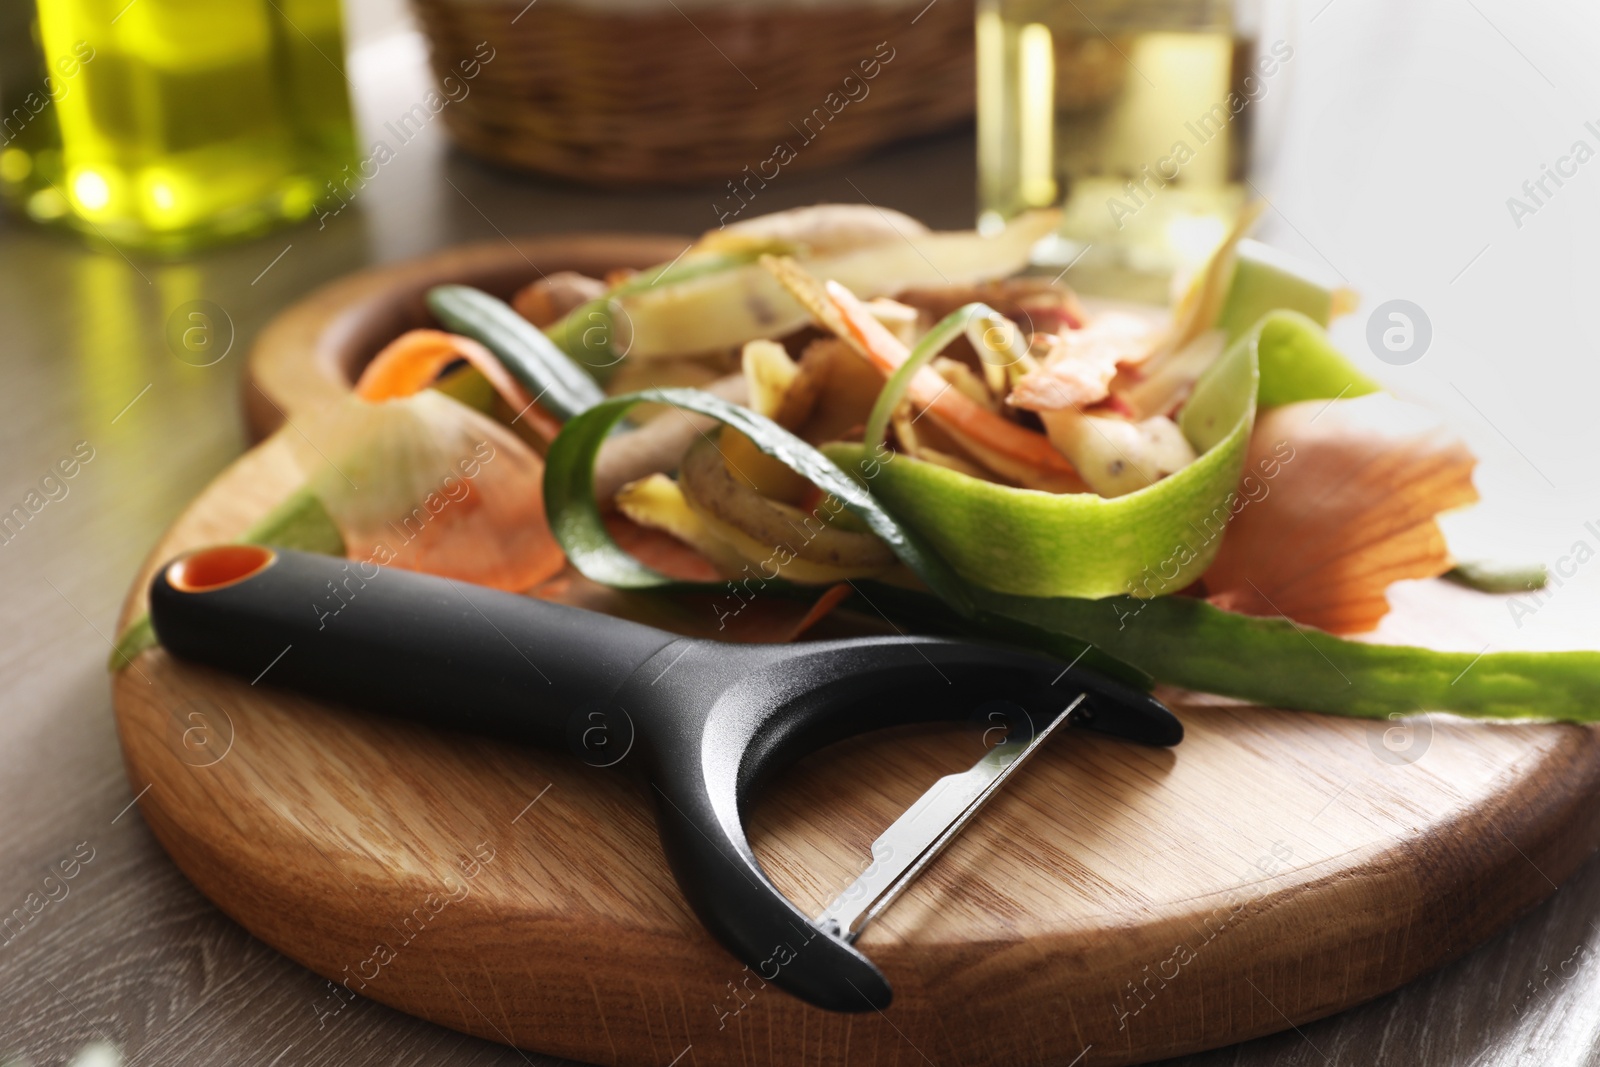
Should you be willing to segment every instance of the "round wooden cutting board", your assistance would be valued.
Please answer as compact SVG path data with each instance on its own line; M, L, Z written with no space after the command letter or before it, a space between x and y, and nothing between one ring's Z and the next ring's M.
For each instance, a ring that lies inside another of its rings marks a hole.
M157 648L114 677L115 705L130 780L151 830L198 888L255 935L331 980L319 1012L327 1023L357 994L485 1038L588 1062L636 1065L947 1064L1127 1064L1225 1044L1318 1018L1386 991L1462 951L1551 892L1600 842L1600 747L1594 730L1572 726L1475 724L1437 717L1383 724L1248 707L1168 691L1189 734L1170 752L1075 734L1054 739L859 943L894 983L895 1001L885 1013L826 1014L764 983L709 939L679 895L656 840L649 797L638 779L557 754L441 734L314 702L178 662ZM775 884L803 907L818 911L864 866L872 840L937 777L968 766L981 750L976 730L931 726L862 737L815 754L776 780L752 814L751 841ZM330 391L397 329L423 321L418 292L436 280L488 281L502 293L542 271L670 260L682 241L587 239L473 249L340 282L294 309L264 336L252 383L286 411L318 402L295 393L296 373ZM293 487L296 468L276 438L245 455L203 492L156 548L128 598L123 624L140 614L151 571L183 549L236 536ZM1432 582L1402 588L1386 637L1443 631L1466 643L1466 618L1487 598Z

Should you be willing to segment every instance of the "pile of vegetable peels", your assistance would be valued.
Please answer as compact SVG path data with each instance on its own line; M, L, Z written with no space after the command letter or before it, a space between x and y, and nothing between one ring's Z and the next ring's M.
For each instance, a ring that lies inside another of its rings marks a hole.
M597 280L564 273L539 280L507 303L461 285L434 289L428 303L443 330L412 330L376 356L343 406L283 432L306 483L245 538L430 571L466 581L615 608L592 589L664 592L672 604L694 603L699 632L743 640L791 640L849 597L898 628L962 632L1022 643L1144 683L1155 681L1287 708L1372 717L1443 711L1472 716L1590 721L1600 718L1600 652L1464 654L1351 640L1379 625L1394 581L1443 576L1455 566L1436 516L1475 501L1472 455L1428 413L1384 393L1334 349L1323 330L1351 299L1302 276L1273 251L1244 238L1255 214L1249 210L1167 310L1087 304L1057 280L1024 273L1032 244L1056 225L1050 212L1024 216L998 237L932 232L906 216L866 207L822 206L744 221L707 235L671 265ZM151 642L147 626L121 640L114 666Z

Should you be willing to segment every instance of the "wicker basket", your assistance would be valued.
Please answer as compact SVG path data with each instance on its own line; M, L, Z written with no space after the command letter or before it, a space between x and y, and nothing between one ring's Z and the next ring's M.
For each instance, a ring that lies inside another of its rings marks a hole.
M973 0L885 0L832 3L664 0L605 6L590 0L411 0L430 41L435 77L461 76L459 64L494 53L477 67L468 93L442 110L448 126L463 149L497 164L608 186L746 181L749 173L789 172L837 162L893 140L946 128L973 114Z

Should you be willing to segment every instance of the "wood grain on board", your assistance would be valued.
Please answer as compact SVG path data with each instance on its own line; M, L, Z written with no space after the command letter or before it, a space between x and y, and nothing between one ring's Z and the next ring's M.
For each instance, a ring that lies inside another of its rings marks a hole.
M354 992L484 1038L604 1064L979 1063L1130 1063L1229 1043L1320 1017L1383 992L1458 953L1547 894L1596 846L1600 821L1589 799L1600 782L1600 747L1592 730L1568 726L1491 726L1438 719L1372 724L1168 694L1189 732L1175 751L1150 751L1097 737L1064 736L1043 752L859 943L895 984L896 1002L885 1014L828 1015L763 984L707 937L680 898L656 842L649 801L639 781L567 757L432 732L330 707L180 663L155 649L116 677L114 698L128 771L150 828L198 888L259 938L332 980L324 1013L341 1013ZM929 726L852 740L811 757L781 777L752 813L752 842L776 885L815 911L859 871L872 839L936 777L971 763L980 742L969 730ZM234 536L287 492L297 474L281 442L269 441L230 467L186 512L152 554L123 614L134 616L153 567L183 549ZM1429 624L1429 589L1405 601L1414 626Z

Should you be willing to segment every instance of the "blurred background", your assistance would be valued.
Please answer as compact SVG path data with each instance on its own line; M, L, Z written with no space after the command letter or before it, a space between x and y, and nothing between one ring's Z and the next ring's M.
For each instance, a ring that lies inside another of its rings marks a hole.
M66 841L93 840L98 856L62 916L23 945L0 947L0 1063L278 1062L381 1063L514 1063L526 1058L359 1001L353 1023L319 1036L306 1006L323 983L234 928L177 875L128 805L102 667L117 608L141 559L183 506L248 445L238 403L244 355L263 326L287 305L340 274L461 243L576 230L685 234L796 205L839 200L902 210L937 228L997 229L1028 208L1064 205L1063 228L1035 252L1040 267L1088 291L1161 299L1174 273L1201 260L1247 198L1269 205L1257 235L1362 297L1333 335L1366 373L1443 413L1483 459L1477 482L1489 506L1451 521L1458 555L1555 561L1600 520L1594 408L1600 220L1600 10L1548 0L1029 0L728 3L723 0L239 0L0 0L0 367L0 511L23 499L61 458L86 445L93 458L29 523L0 542L5 709L0 726L0 903L23 896ZM1292 1032L1186 1063L1591 1063L1594 1029L1555 1024L1600 985L1588 970L1514 1014L1497 996L1593 938L1600 874L1591 864L1547 906L1461 962L1386 999L1308 1028L1316 1054ZM1555 645L1600 615L1600 567L1560 585L1505 641ZM1402 320L1411 339L1397 350L1378 339Z

